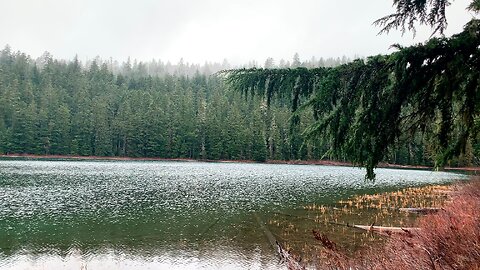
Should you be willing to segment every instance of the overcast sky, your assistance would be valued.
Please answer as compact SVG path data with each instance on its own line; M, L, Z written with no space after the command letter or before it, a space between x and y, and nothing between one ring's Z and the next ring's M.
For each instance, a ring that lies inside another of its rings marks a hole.
M378 28L372 25L373 20L393 12L391 0L206 0L65 0L0 0L0 46L10 45L14 51L20 50L35 58L48 50L55 58L72 59L77 53L81 61L99 56L105 60L111 57L122 62L129 57L145 62L153 58L176 63L182 56L186 62L201 63L208 61L220 62L225 59L234 64L244 64L251 60L255 60L262 64L267 57L290 60L297 51L303 61L312 57L365 56L389 52L389 45L396 43L406 45L426 40L432 33L427 29L420 29L415 41L410 32L402 36L398 32L377 36ZM458 32L473 15L464 9L472 0L455 0L447 11L449 23L447 35Z

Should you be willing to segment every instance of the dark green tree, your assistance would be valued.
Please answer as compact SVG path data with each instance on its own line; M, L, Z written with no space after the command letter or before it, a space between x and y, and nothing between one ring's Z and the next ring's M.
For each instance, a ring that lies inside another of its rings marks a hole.
M479 89L480 69L480 20L472 19L465 27L462 32L449 38L435 37L423 44L408 47L394 46L399 50L389 55L380 55L330 68L258 69L238 69L223 72L226 81L229 85L245 94L258 95L265 98L269 105L274 97L283 98L290 95L291 106L293 113L290 136L299 134L299 116L298 109L308 108L312 110L315 121L303 132L306 138L321 141L330 146L330 151L337 157L345 157L356 165L365 166L367 170L366 178L375 179L374 168L387 156L389 149L402 140L408 140L420 133L428 137L434 156L436 168L445 166L449 161L465 152L468 141L478 134L478 130L474 124L480 109L480 93ZM409 0L395 0L396 13L375 22L385 27L380 31L387 32L392 29L413 30L416 22L432 26L434 32L442 34L446 26L445 8L450 2L446 0L419 1ZM470 6L471 11L479 12L479 0L474 0ZM292 136L290 140L295 150L297 141ZM293 153L294 158L299 157L298 153Z

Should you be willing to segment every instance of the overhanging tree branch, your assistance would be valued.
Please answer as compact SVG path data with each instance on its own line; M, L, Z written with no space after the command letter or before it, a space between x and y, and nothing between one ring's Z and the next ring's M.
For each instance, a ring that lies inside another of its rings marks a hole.
M294 112L299 108L312 108L317 121L306 130L307 137L329 142L334 153L345 156L357 165L366 167L368 180L375 178L374 168L385 156L389 148L399 137L420 132L429 134L435 146L436 166L444 166L451 158L459 155L465 148L467 140L472 135L474 119L479 116L480 104L479 74L480 60L480 21L473 20L465 26L464 31L449 38L433 38L424 44L402 48L398 51L389 55L379 55L332 68L302 69L252 69L230 70L221 72L229 85L245 94L251 94L271 97L292 95L292 108ZM414 116L405 118L408 112L416 112ZM308 101L303 104L297 104L300 98ZM421 124L411 126L412 122Z

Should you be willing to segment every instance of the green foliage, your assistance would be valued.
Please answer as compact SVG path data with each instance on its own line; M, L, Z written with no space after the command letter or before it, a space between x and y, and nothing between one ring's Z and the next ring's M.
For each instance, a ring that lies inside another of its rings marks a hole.
M480 0L473 0L471 4L469 5L468 9L473 12L480 12Z
M446 11L446 7L450 5L450 0L394 0L393 4L396 8L396 12L381 18L375 21L374 24L382 27L380 33L387 33L393 29L400 29L404 34L406 30L415 32L415 24L417 23L430 26L433 30L433 34L439 32L442 36L447 26L447 21L445 11Z

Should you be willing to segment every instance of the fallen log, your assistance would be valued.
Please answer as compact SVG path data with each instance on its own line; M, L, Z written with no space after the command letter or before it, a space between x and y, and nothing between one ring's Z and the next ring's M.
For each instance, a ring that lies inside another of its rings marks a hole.
M418 230L421 228L411 227L389 227L383 226L365 225L351 225L351 226L365 230L372 231L377 231L384 232L388 231L396 233L399 233L407 231L413 231Z
M436 213L441 210L441 208L427 207L423 208L399 208L399 212L400 211L411 213L420 214L424 215L429 214Z
M297 259L291 252L286 250L277 242L277 250L286 266L288 270L305 270L306 268L301 261L301 259Z
M263 231L268 240L272 246L273 249L277 249L278 245L278 243L274 236L273 235L268 229L263 221L257 213L255 213L253 214L256 220L260 227ZM279 254L280 256L281 258L281 254Z
M420 230L420 228L412 227L390 227L380 226L376 226L372 225L348 225L348 226L364 230L370 232L376 233L381 235L385 235L389 236L393 234L405 234L411 236L412 232Z
M302 264L300 259L298 259L292 254L288 251L284 249L281 245L275 238L272 233L268 229L263 221L257 213L254 213L254 216L260 227L262 229L268 240L272 246L277 252L277 253L280 258L285 264L288 270L304 270L305 266Z

